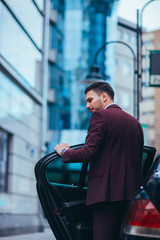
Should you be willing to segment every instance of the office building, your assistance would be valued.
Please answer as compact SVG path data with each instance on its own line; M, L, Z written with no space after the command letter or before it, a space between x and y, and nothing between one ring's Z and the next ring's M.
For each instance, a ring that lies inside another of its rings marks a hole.
M119 104L122 109L127 112L134 116L136 111L135 105L136 91L136 79L137 77L135 73L136 63L136 25L122 18L118 18L117 25L116 33L114 38L109 38L110 41L115 41L115 43L107 45L108 54L106 63L108 67L108 69L112 84L115 90L115 102ZM110 53L111 50L112 55L108 53Z
M48 124L47 141L49 141L53 134L54 135L54 139L58 138L59 135L58 130L64 127L63 125L67 121L63 121L63 118L65 118L65 114L66 110L64 109L63 104L65 103L64 82L64 63L63 59L64 37L64 1L62 0L51 0L50 11L50 20L49 43L49 61L48 92Z
M160 150L160 116L159 111L160 113L160 102L159 98L160 94L160 85L155 87L149 85L150 80L150 75L149 71L150 67L150 59L149 55L151 50L160 50L160 46L159 42L160 36L160 31L159 29L157 30L143 33L143 37L142 54L143 58L142 59L142 91L140 109L140 118L141 122L145 125L146 131L146 140L145 144L156 147L158 153Z
M46 50L47 16L48 12L49 2L41 0L37 1L14 0L10 1L6 0L0 1L0 81L0 236L38 231L42 230L42 226L40 214L39 201L37 195L35 181L34 168L35 164L39 159L43 153L45 141L45 126L46 118L45 114L46 110L46 99L47 93L45 85L47 81L45 71L47 71Z
M102 46L106 40L107 30L106 17L112 15L113 5L117 3L117 1L101 1L93 0L95 1L88 0L82 1L66 0L64 4L64 46L63 50L64 56L64 67L60 68L65 72L61 72L61 76L59 81L55 87L54 85L53 92L56 88L57 95L59 90L59 95L56 96L55 101L50 109L51 114L49 119L50 123L49 127L48 148L49 152L53 150L54 145L63 140L65 141L64 134L65 131L70 132L70 140L78 139L79 134L79 143L83 140L81 136L84 138L83 130L86 130L88 126L90 114L87 112L85 107L84 90L86 86L82 81L89 72L89 68L93 63L95 54L98 48ZM105 50L99 55L97 64L100 66L100 72L106 80L105 71ZM53 74L53 82L58 81ZM77 134L75 137L75 130L77 130ZM58 28L58 21L57 24L57 29Z

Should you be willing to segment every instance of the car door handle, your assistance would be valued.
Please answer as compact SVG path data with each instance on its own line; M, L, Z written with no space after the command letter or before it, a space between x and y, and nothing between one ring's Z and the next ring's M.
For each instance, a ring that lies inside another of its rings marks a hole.
M84 200L76 200L74 201L65 202L64 201L63 206L68 208L73 207L75 206L84 204L85 206L86 201Z

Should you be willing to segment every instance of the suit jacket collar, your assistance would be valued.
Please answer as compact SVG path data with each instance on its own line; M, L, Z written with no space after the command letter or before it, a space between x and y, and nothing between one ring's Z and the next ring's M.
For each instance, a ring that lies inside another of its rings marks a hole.
M116 104L112 104L108 106L105 110L107 110L113 108L117 108L123 110Z

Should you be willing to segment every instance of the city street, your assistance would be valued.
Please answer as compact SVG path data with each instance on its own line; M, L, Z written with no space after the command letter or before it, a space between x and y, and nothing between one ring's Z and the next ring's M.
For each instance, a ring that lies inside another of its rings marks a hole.
M53 234L49 228L48 228L43 232L33 233L31 234L17 235L5 237L0 237L0 240L47 240L45 239L50 240L56 240L56 239Z
M98 236L104 239L119 239L121 234L119 230L122 223L123 239L160 239L160 107L160 20L160 0L33 0L25 1L25 12L24 1L12 0L0 0L0 240L32 240L83 239L92 240Z

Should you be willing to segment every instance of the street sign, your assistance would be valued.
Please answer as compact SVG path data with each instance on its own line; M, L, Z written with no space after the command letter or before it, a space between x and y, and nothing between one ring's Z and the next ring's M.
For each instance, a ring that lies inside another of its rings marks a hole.
M160 87L160 51L156 50L151 50L150 53L150 68L149 72L150 72L149 82L149 86L154 87Z

